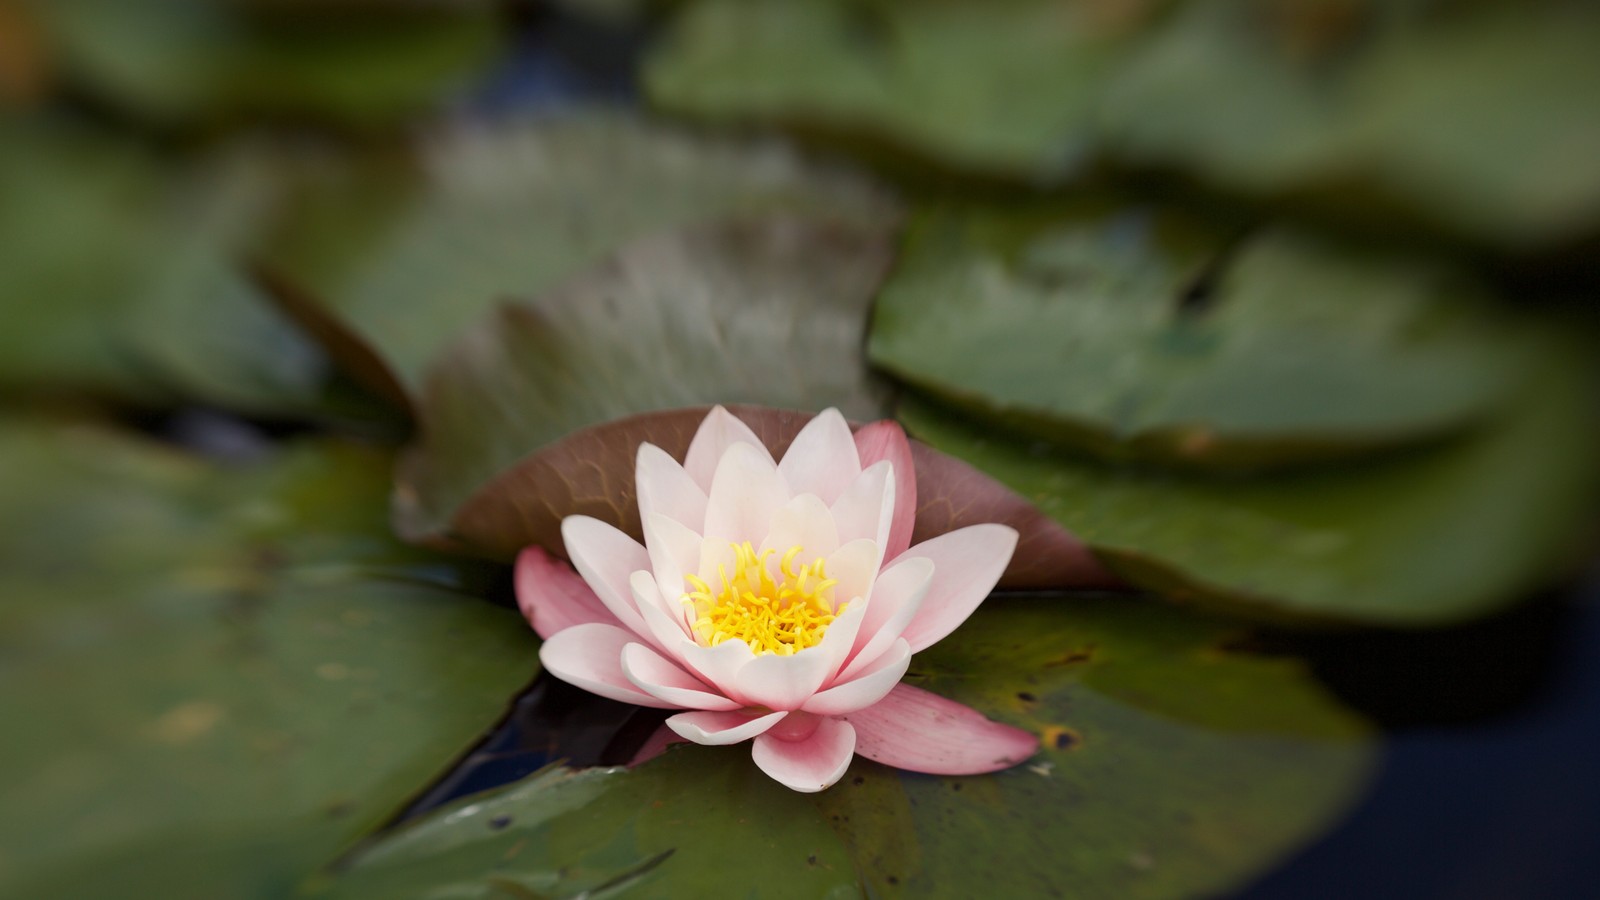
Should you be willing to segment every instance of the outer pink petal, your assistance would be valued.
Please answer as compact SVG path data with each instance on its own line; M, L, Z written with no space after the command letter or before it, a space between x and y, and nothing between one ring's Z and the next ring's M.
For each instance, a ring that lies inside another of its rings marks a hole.
M973 709L931 693L902 683L876 704L844 716L856 729L858 736L856 752L865 757L900 769L935 774L962 775L997 771L1023 762L1037 750L1038 740L1032 733L989 720Z
M700 710L730 710L742 708L742 704L715 693L702 682L659 654L641 644L633 643L624 647L621 656L621 668L626 678L638 689L673 707Z
M794 790L807 793L818 792L836 783L848 768L856 745L856 734L851 725L841 719L822 718L809 736L800 740L788 741L770 732L757 737L751 754L757 766L777 781Z
M698 428L685 457L684 469L699 486L709 494L716 469L729 447L741 443L750 445L760 451L771 462L770 453L750 428L720 405L713 408Z
M833 504L832 510L841 543L863 538L874 541L881 550L886 546L893 520L895 489L892 463L878 462L867 468L853 481Z
M543 643L539 652L540 661L546 670L562 680L603 697L644 706L663 708L679 708L674 704L663 701L639 690L629 681L622 668L621 658L624 647L637 641L637 637L629 632L613 625L591 623L574 626L558 632Z
M804 711L821 715L841 715L857 711L875 704L891 691L907 671L911 657L910 647L904 639L898 639L870 665L853 678L813 695L801 706Z
M872 664L900 638L906 628L920 610L937 573L932 561L919 557L909 557L895 562L880 575L875 584L865 619L855 640L854 651L835 681L847 681Z
M760 716L748 713L732 711L693 711L674 715L666 720L666 725L686 740L705 745L728 745L748 740L764 733L778 723L788 714L784 712L775 712Z
M794 492L815 494L829 505L835 500L862 470L854 440L847 423L838 410L830 408L815 417L803 427L778 465L778 469Z
M585 623L603 623L617 625L617 621L582 578L568 565L557 560L539 546L529 546L518 557L515 570L515 585L518 605L527 620L542 638L548 638L566 628Z
M924 542L908 550L905 557L923 557L933 561L935 568L934 579L923 605L903 633L915 653L937 642L966 620L991 591L1008 564L1018 540L1018 533L1010 527L997 524L982 524L956 530Z
M560 525L568 554L578 572L620 624L640 635L647 634L643 621L632 600L629 580L633 571L650 568L649 559L644 547L613 526L589 516L567 516Z
M831 657L819 647L812 647L792 655L764 654L758 655L739 670L735 683L737 694L753 704L776 710L796 710L817 691L830 673Z
M698 533L703 527L708 498L706 491L692 479L680 464L664 451L653 444L641 443L636 460L636 489L641 519L648 521L653 513L663 514Z
M790 501L792 493L764 450L759 451L744 444L736 444L729 449L717 466L711 488L704 535L707 541L760 542L770 530L774 514Z
M866 425L855 433L855 442L861 466L865 468L885 459L892 463L895 480L893 521L885 550L885 558L893 560L909 547L914 527L917 505L915 469L908 440L900 424L890 420L882 420Z

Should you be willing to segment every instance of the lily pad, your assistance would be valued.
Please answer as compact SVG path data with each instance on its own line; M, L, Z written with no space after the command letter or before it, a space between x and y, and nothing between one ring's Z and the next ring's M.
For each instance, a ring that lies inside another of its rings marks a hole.
M780 145L713 141L654 126L620 114L591 113L544 121L476 128L445 136L413 155L350 160L307 172L303 195L263 252L263 267L285 300L329 338L345 363L396 398L413 401L422 393L428 367L449 346L508 302L536 298L603 260L635 239L684 225L764 212L795 210L833 221L879 225L896 217L894 203L867 183L846 174L807 166ZM819 272L836 261L813 259Z
M1085 449L1103 458L1148 460L1202 467L1264 467L1353 454L1436 437L1486 417L1502 405L1529 350L1512 321L1460 275L1440 265L1279 229L1251 233L1229 244L1230 230L1155 208L1106 200L1045 213L931 211L918 219L907 242L904 259L880 295L869 350L872 361L945 401L1014 428Z
M636 415L576 431L517 462L476 490L451 518L447 529L421 538L453 542L474 553L510 562L523 547L537 544L558 555L566 554L559 527L563 517L582 514L605 520L642 541L633 471L639 445L649 441L681 461L709 406ZM912 541L918 543L962 527L989 522L1010 525L1020 533L1019 546L999 584L1016 589L1115 587L1122 583L1100 566L1079 541L1021 497L977 469L914 441L911 448L916 471L917 509ZM813 413L738 405L731 408L779 459ZM405 480L414 458L401 465L403 503Z
M647 62L643 79L652 99L669 110L711 120L766 120L863 133L942 163L985 173L1055 181L1079 168L1092 147L1099 80L1146 15L1143 4L1065 4L1036 0L995 4L943 1L911 3L711 0L693 4L675 21Z
M424 4L255 4L209 0L145 0L136 5L116 0L23 0L35 8L43 33L67 80L135 114L164 123L232 121L260 115L316 119L363 127L389 124L434 106L463 88L493 61L501 46L496 14L488 3Z
M1361 791L1374 757L1363 725L1288 660L1253 657L1224 648L1233 627L1132 599L1048 596L1027 600L992 600L956 633L912 662L913 682L1041 735L1045 746L1029 764L992 775L957 778L903 773L857 758L839 785L819 795L795 795L763 777L743 748L680 747L637 769L549 770L503 790L472 797L397 830L350 858L319 887L333 897L492 897L496 894L558 896L628 890L650 896L878 896L902 891L919 896L971 898L1002 884L1027 894L1150 897L1195 896L1234 888L1332 823Z
M306 443L259 467L225 469L92 426L11 422L0 427L0 558L0 714L8 724L6 769L0 782L0 894L22 897L281 897L313 867L388 817L495 720L536 669L534 640L516 613L459 593L468 570L392 540L383 521L389 459L382 453L343 444Z
M556 443L576 430L632 414L714 402L744 402L814 409L836 406L852 418L878 418L886 408L886 387L871 377L860 354L870 301L890 262L889 228L782 217L707 225L648 238L625 248L607 262L556 289L507 305L468 332L434 366L419 405L420 435L398 474L397 522L408 537L438 533L470 495L524 456ZM553 498L542 495L525 499L553 507ZM631 454L623 468L632 476Z
M0 290L11 312L0 340L0 388L9 391L85 391L155 403L201 401L255 414L324 417L366 416L361 399L332 387L330 362L243 275L232 258L277 196L272 164L261 148L240 147L197 159L167 159L132 141L65 121L30 121L0 125L0 191L8 200L0 209Z
M1529 370L1516 402L1495 419L1456 440L1362 463L1250 478L1211 478L1156 469L1111 466L1035 443L1013 441L921 400L904 403L900 412L911 433L1006 483L1091 546L1104 563L1131 583L1177 596L1220 602L1257 613L1406 626L1434 625L1482 615L1521 598L1579 550L1592 515L1600 434L1595 415L1592 349L1581 341L1546 334L1540 360Z

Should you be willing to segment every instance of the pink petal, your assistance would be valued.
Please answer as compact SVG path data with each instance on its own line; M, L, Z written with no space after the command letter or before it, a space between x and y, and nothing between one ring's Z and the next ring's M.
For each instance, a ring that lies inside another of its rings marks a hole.
M873 663L897 641L921 608L937 573L934 564L925 558L913 557L896 561L877 578L865 620L855 641L854 652L835 681L849 680Z
M643 621L632 600L629 579L634 570L649 569L649 559L644 547L613 526L588 516L568 516L561 522L561 531L568 554L578 572L621 625L641 635L646 633Z
M707 541L760 542L770 530L774 514L789 502L793 494L765 451L742 444L736 444L729 449L717 466L712 482L704 535Z
M658 699L640 691L629 681L622 668L621 659L624 647L637 642L636 636L614 625L590 623L574 626L558 632L543 643L539 652L540 661L546 670L562 680L598 695L619 701L658 708L677 708L672 704Z
M515 587L519 608L540 637L547 638L564 629L584 623L603 623L616 625L617 621L582 578L568 565L556 559L540 547L531 545L519 554L515 569Z
M747 444L758 450L771 462L770 453L750 428L720 405L713 408L698 428L685 457L684 469L700 488L709 493L712 487L715 472L728 448L736 444Z
M729 710L741 708L745 705L712 692L706 685L657 653L641 644L633 643L624 647L621 656L621 668L628 681L640 690L673 707L700 710Z
M892 524L885 549L885 559L895 559L909 547L915 521L917 506L916 477L909 443L901 426L892 420L882 420L866 425L854 434L861 467L865 468L881 460L892 462L895 477L894 508Z
M784 712L775 712L759 716L742 712L720 711L692 711L674 715L666 720L666 725L686 740L705 745L727 745L741 742L761 735L783 719L788 714Z
M1037 750L1038 741L1033 733L991 721L971 708L901 682L875 705L843 716L857 729L858 741L856 752L870 759L905 770L935 774L959 775L994 772L1023 762Z
M870 665L853 678L828 689L815 694L801 706L804 711L821 715L840 715L855 712L877 703L897 685L907 670L911 657L910 645L903 639L898 639Z
M825 557L839 547L839 539L830 509L816 494L803 493L796 496L774 514L769 532L759 548L762 552L770 548L780 557L795 545L805 550L794 561L795 566L805 565L820 557Z
M643 527L650 564L660 597L670 604L662 607L673 618L683 621L685 604L679 602L687 590L685 575L699 572L702 538L680 522L657 512L643 518Z
M734 682L738 695L747 699L753 705L763 706L775 710L796 710L818 690L830 671L830 657L817 646L788 655L769 653L757 655L740 669Z
M1009 562L1018 540L1018 533L1010 527L996 524L983 524L963 528L926 541L906 551L905 557L923 557L933 561L935 568L934 579L922 607L902 633L916 653L946 636L969 617L989 594Z
M832 511L841 542L862 539L873 540L881 550L886 544L893 521L895 488L892 464L882 460L867 468L853 481L833 504Z
M670 658L674 656L673 649L689 639L690 630L685 616L662 598L651 573L641 570L635 572L630 581L630 585L635 604L643 619L645 630L641 636L649 638L651 644Z
M815 494L830 505L860 473L861 465L849 426L837 409L830 408L815 417L801 429L777 467L794 492Z
M748 705L752 702L738 690L738 675L741 669L755 658L753 652L743 640L726 641L714 647L701 646L691 639L686 640L669 650L673 656L686 664L701 680L714 687L725 696L743 701Z
M789 741L770 733L757 736L751 754L757 766L777 781L794 790L807 793L818 792L832 785L840 779L849 766L856 745L856 734L851 725L840 719L822 718L809 736L801 740Z
M697 532L703 528L708 499L706 491L692 479L680 464L664 451L653 444L641 443L636 460L636 491L641 519L647 521L653 513L664 515Z

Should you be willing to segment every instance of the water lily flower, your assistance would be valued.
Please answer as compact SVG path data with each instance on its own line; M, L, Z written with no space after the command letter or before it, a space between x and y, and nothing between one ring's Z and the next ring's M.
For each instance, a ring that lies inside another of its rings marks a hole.
M752 759L767 774L795 791L818 792L839 780L856 754L899 768L937 774L975 774L1003 769L1027 759L1038 747L1034 734L991 721L965 706L901 682L913 654L946 636L971 614L992 589L1016 549L1017 531L999 524L972 525L909 547L916 504L910 446L897 423L877 421L854 434L836 409L810 420L778 462L746 424L719 406L703 420L681 465L654 444L640 445L635 481L645 543L591 517L571 516L562 521L562 538L576 572L537 547L527 549L517 561L517 594L523 612L544 640L539 656L547 672L598 695L644 706L684 710L665 721L680 738L702 744L723 745L753 740Z

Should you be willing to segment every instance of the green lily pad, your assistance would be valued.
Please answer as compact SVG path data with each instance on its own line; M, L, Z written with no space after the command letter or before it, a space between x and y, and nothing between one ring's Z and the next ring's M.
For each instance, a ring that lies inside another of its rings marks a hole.
M987 173L1054 180L1077 169L1091 150L1099 80L1144 16L1139 5L1060 4L1038 0L992 4L961 2L782 2L778 0L709 0L691 5L673 24L647 62L643 80L652 99L671 111L714 120L775 120L867 134L942 163Z
M1232 627L1128 598L1054 597L991 601L960 630L913 661L911 681L1041 735L1044 747L1029 764L992 775L958 778L911 775L857 758L840 783L819 795L796 795L770 781L751 764L747 748L680 747L634 770L545 771L509 788L464 800L385 836L344 863L310 893L341 897L425 897L562 896L632 892L649 896L845 897L896 894L937 897L979 897L999 885L1031 895L1172 897L1223 892L1312 839L1339 816L1363 788L1373 758L1364 725L1312 681L1295 661L1252 657L1226 648Z
M1041 445L1013 441L919 400L903 404L900 415L910 431L936 448L966 460L1035 502L1041 510L1086 542L1111 569L1131 583L1179 596L1219 602L1258 613L1405 626L1435 625L1481 615L1512 602L1539 585L1579 549L1592 515L1600 434L1594 410L1595 374L1589 345L1550 334L1515 403L1494 420L1453 441L1363 463L1251 478L1210 478L1161 470L1110 466Z
M848 174L806 166L779 145L717 142L645 124L620 114L588 113L560 119L469 130L442 139L416 156L352 160L307 174L303 197L264 251L263 265L289 304L321 325L346 363L397 398L413 400L422 393L428 367L447 347L508 302L537 298L637 238L689 224L758 213L797 210L844 222L881 223L897 215L892 203L870 185Z
M1530 248L1594 234L1600 219L1600 103L1585 86L1600 79L1600 58L1590 50L1600 38L1600 15L1580 4L1534 3L1511 9L1488 4L1463 4L1422 14L1405 3L1294 4L1282 3L1188 3L1125 57L1105 86L1099 119L1108 153L1122 160L1184 169L1223 187L1276 194L1324 193L1324 202L1350 207L1350 188L1366 196L1368 218L1383 216L1397 203L1448 229L1514 248Z
M0 794L0 895L35 897L281 897L316 865L394 813L493 721L537 668L532 634L516 613L459 593L468 570L398 543L387 534L384 505L389 458L348 444L304 444L261 466L225 469L89 425L8 422L0 430L0 699L8 749Z
M162 123L247 119L263 115L324 120L361 127L386 125L437 105L478 78L499 52L501 40L495 13L488 3L418 4L255 4L209 0L146 0L135 5L115 0L24 0L32 5L65 78L115 104Z
M1104 458L1149 460L1204 467L1264 467L1346 455L1439 436L1483 418L1501 406L1529 349L1512 322L1460 276L1439 265L1274 229L1248 235L1229 245L1230 231L1158 209L1105 201L1044 214L928 212L912 228L901 264L880 295L868 354L877 365L954 405L1029 433L1078 446Z
M889 228L777 216L692 228L640 240L592 271L522 303L507 306L474 328L437 361L419 404L420 436L399 470L396 513L401 532L419 538L450 531L446 524L471 495L526 455L555 444L571 432L632 414L716 402L760 403L816 410L832 406L857 419L878 418L886 408L886 387L871 377L860 354L871 299L891 258ZM552 508L549 497L526 498ZM622 467L632 475L631 455Z
M166 159L127 139L63 122L37 121L0 126L0 191L8 200L0 209L0 293L12 311L0 340L0 389L8 391L86 391L154 403L201 401L254 414L370 418L360 397L333 386L330 361L241 274L232 257L276 198L272 164L262 148L238 148L200 159Z

